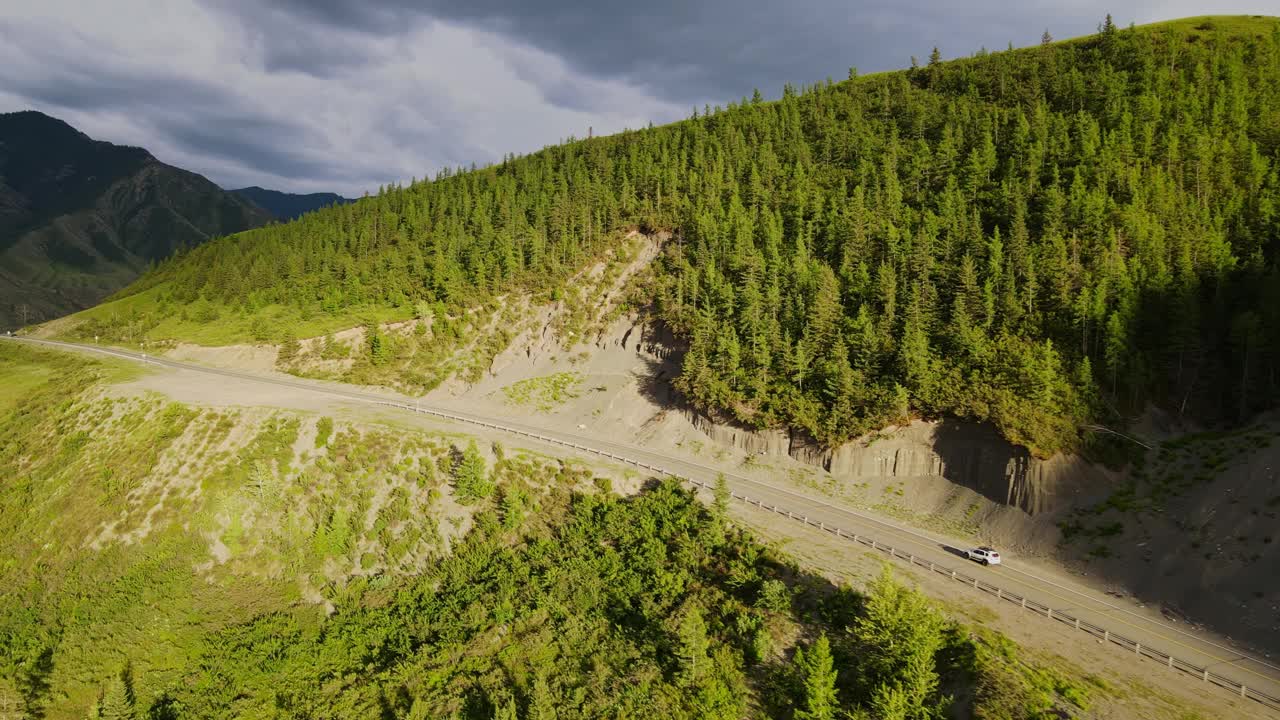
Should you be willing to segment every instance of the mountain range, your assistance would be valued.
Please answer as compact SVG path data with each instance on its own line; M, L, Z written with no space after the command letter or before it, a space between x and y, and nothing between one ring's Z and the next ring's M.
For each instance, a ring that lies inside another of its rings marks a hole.
M226 192L202 176L160 162L146 150L94 140L62 121L33 110L0 115L0 326L7 327L55 317L96 303L128 283L153 263L214 237L262 226L273 219L271 214L241 196Z
M317 208L353 201L331 193L297 195L254 187L227 191L198 174L160 162L148 150L95 140L63 121L34 110L0 114L0 329L51 319L95 304L131 282L151 265L215 237L236 233L278 220L288 221Z
M334 193L322 193L296 194L267 189L256 186L251 186L230 191L247 199L256 205L268 211L276 218L282 221L293 220L308 212L329 206L352 203L353 199L343 197Z

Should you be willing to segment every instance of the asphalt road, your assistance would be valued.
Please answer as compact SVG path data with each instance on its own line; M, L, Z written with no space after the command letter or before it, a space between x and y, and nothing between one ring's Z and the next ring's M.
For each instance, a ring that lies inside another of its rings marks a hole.
M760 480L724 473L735 496L831 531L838 528L843 535L873 539L942 572L953 570L1044 607L1141 643L1142 647L1176 657L1177 661L1209 670L1213 675L1247 687L1251 698L1255 692L1275 699L1275 707L1280 710L1280 665L1229 646L1224 640L1190 627L1179 627L1129 607L1098 591L1060 578L1050 578L1016 561L986 568L961 557L962 549L942 537L835 504L829 500ZM627 443L558 431L505 419L419 404L407 397L190 364L118 349L16 337L11 340L75 350L90 351L159 366L218 375L240 382L263 383L363 402L394 405L457 421L477 424L591 452L706 485L714 483L720 469L671 457ZM1175 672L1153 665L1150 672ZM1081 641L1094 642L1082 636Z

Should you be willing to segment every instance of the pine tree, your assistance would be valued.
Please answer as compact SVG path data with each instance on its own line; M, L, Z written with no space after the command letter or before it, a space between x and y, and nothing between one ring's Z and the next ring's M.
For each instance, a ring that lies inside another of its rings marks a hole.
M544 674L539 673L535 676L528 709L528 720L556 720L557 716L555 699L552 694Z
M719 523L722 524L726 521L728 515L728 511L731 495L726 476L723 472L717 474L713 492L714 500L713 507L714 515Z
M381 329L378 324L370 322L366 327L366 340L370 362L375 366L385 365L391 360L392 354L391 340Z
M454 467L453 473L455 492L458 501L464 504L470 504L488 497L493 492L493 486L489 479L486 464L477 447L475 441L471 440Z
M127 668L111 678L105 687L97 706L97 716L103 720L135 720L139 717L136 711L131 676Z
M891 569L887 566L871 584L864 614L855 621L852 634L860 654L861 683L868 692L879 692L878 688L885 686L886 699L904 693L908 709L905 716L906 720L927 720L935 717L943 701L937 697L938 678L934 657L942 645L943 620L941 615L918 590L905 588L894 580ZM890 705L899 706L895 699Z
M834 720L839 709L836 693L836 684L837 676L827 637L824 632L806 654L797 653L798 669L803 678L805 692L804 709L796 712L796 720Z
M678 645L676 653L680 661L680 669L682 681L686 686L696 686L703 678L709 662L708 651L710 646L707 634L707 628L701 612L695 607L688 607L681 616L678 628Z
M506 699L495 702L494 709L494 720L519 720L515 699L511 697L507 697Z

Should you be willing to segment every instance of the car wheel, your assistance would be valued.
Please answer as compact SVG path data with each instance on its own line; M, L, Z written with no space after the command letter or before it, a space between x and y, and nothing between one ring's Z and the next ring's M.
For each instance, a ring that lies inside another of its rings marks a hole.
M986 559L981 560L981 562L982 565L987 566L989 565L989 561Z

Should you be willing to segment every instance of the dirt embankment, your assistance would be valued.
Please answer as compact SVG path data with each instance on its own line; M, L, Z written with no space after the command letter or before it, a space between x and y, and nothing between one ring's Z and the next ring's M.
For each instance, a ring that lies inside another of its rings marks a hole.
M933 421L916 420L906 427L890 427L834 448L824 448L802 435L779 429L757 431L715 421L700 412L687 411L693 424L713 439L756 455L784 455L821 468L834 476L856 482L883 479L910 480L938 477L971 490L996 503L1017 508L1030 515L1048 513L1105 491L1114 481L1114 474L1072 455L1060 455L1045 461L1034 457L1024 449L1011 445L988 426L955 420Z

